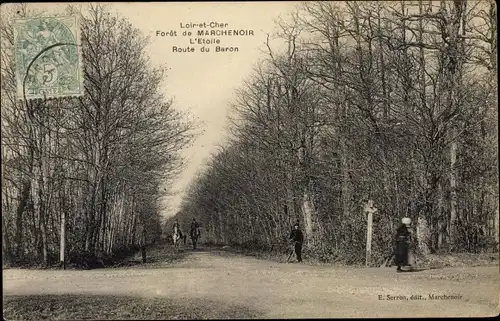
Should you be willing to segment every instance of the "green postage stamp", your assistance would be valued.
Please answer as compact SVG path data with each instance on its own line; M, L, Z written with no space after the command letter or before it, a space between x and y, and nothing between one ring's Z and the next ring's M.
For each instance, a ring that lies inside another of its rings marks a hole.
M41 17L17 20L14 26L15 52L17 89L18 99L54 98L83 95L84 88L83 83L83 71L80 44L80 38L77 18L72 16L66 17Z

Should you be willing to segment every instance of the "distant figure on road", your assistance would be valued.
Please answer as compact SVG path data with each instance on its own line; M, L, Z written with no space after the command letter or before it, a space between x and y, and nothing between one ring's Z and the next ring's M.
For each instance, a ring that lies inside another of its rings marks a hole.
M403 218L401 223L397 230L395 241L395 263L397 266L397 271L400 272L402 271L401 266L409 266L409 250L410 234L408 228L411 223L411 219L407 218Z
M200 227L198 222L197 222L195 218L193 218L193 222L192 220L190 231L194 233L194 232L199 235L200 233L199 227Z
M289 236L290 240L291 241L295 243L295 251L297 258L298 262L302 262L301 252L302 248L303 241L304 239L302 231L299 229L299 225L298 222L294 225L294 229L291 231L290 238Z
M175 233L175 229L176 227L180 237L181 239L183 236L180 226L180 224L179 224L177 219L175 219L172 229Z
M199 236L200 238L201 232L199 228L199 224L194 217L190 228L190 233L193 245L193 249L196 249L196 246Z

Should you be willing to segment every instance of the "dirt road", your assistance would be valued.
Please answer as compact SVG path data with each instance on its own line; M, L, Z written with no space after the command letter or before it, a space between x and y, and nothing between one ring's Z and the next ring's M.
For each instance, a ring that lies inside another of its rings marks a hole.
M229 318L236 317L290 318L305 317L393 317L493 316L499 314L499 267L448 268L409 273L396 273L394 268L369 268L321 267L295 263L285 264L236 255L221 251L202 250L189 253L184 260L174 263L166 263L147 268L122 268L90 270L86 271L74 270L61 271L8 269L3 271L5 297L19 296L70 295L105 297L124 296L150 302L171 302L190 302L177 310L193 308L219 310L215 315ZM178 315L157 315L158 318L190 318L178 311ZM444 295L451 296L431 299L430 295L437 297Z

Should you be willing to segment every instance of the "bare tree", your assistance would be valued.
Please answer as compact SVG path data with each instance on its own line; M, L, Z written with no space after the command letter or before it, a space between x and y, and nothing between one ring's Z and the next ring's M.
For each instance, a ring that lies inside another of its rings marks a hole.
M16 229L14 240L7 246L16 249L17 260L28 257L33 253L46 264L54 260L59 249L60 222L64 213L67 226L68 252L71 260L83 255L87 257L102 257L154 241L158 236L160 209L157 205L161 184L174 178L183 164L178 152L189 143L192 137L193 123L183 114L174 109L171 102L162 95L162 83L165 77L164 68L153 68L146 53L147 39L126 20L111 14L105 6L91 5L87 8L69 6L67 12L80 16L84 67L85 93L83 97L19 103L14 99L15 89L11 60L12 38L9 47L2 47L2 66L2 89L10 100L2 102L2 124L2 151L12 156L12 162L3 163L3 168L11 182L2 186L2 192L10 200L3 203L7 224L3 227L9 229L14 216ZM2 27L2 32L9 32L11 24Z

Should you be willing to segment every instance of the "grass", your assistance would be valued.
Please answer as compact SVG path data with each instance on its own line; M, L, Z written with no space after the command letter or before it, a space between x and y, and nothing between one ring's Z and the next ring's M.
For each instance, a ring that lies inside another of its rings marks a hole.
M185 258L188 253L184 250L175 250L171 244L165 241L157 244L147 250L147 255L146 263L142 263L142 258L141 251L139 251L133 255L117 263L112 267L136 267L140 265L142 269L143 268L152 268L165 266L167 264L172 264L181 261Z
M450 253L448 254L430 254L424 259L419 258L417 262L418 266L429 268L458 267L493 266L499 266L499 253ZM281 249L281 251L275 251L271 252L267 251L263 251L235 246L216 246L217 249L231 253L255 257L282 263L286 262L291 249ZM313 256L309 255L307 249L303 249L302 254L305 263L312 265L332 265L355 266L364 266L364 258L362 264L342 264L342 261L330 262L322 262ZM296 261L295 253L293 253L290 259L291 263ZM381 266L376 264L373 266Z
M142 266L146 268L163 266L166 264L171 264L182 260L188 254L182 250L176 251L170 243L165 240L162 240L148 247L146 251L147 255L146 263L142 262L141 250L134 251L122 258L117 258L97 260L98 264L92 266L91 262L86 262L90 264L81 265L83 264L68 263L65 269L72 270L90 269L103 268L130 267ZM47 266L34 262L18 262L13 264L3 261L3 269L16 268L42 270L40 269L51 270L57 270L61 269L60 264L57 262Z
M426 259L427 263L431 266L448 267L463 267L486 266L494 266L499 264L499 253L455 253L451 254L443 254L439 255L433 254L429 254Z
M4 296L4 303L3 316L5 320L132 320L199 319L237 319L254 318L259 316L259 312L243 306L237 306L214 300L201 299L142 298L122 296L88 295L35 295L31 296Z

